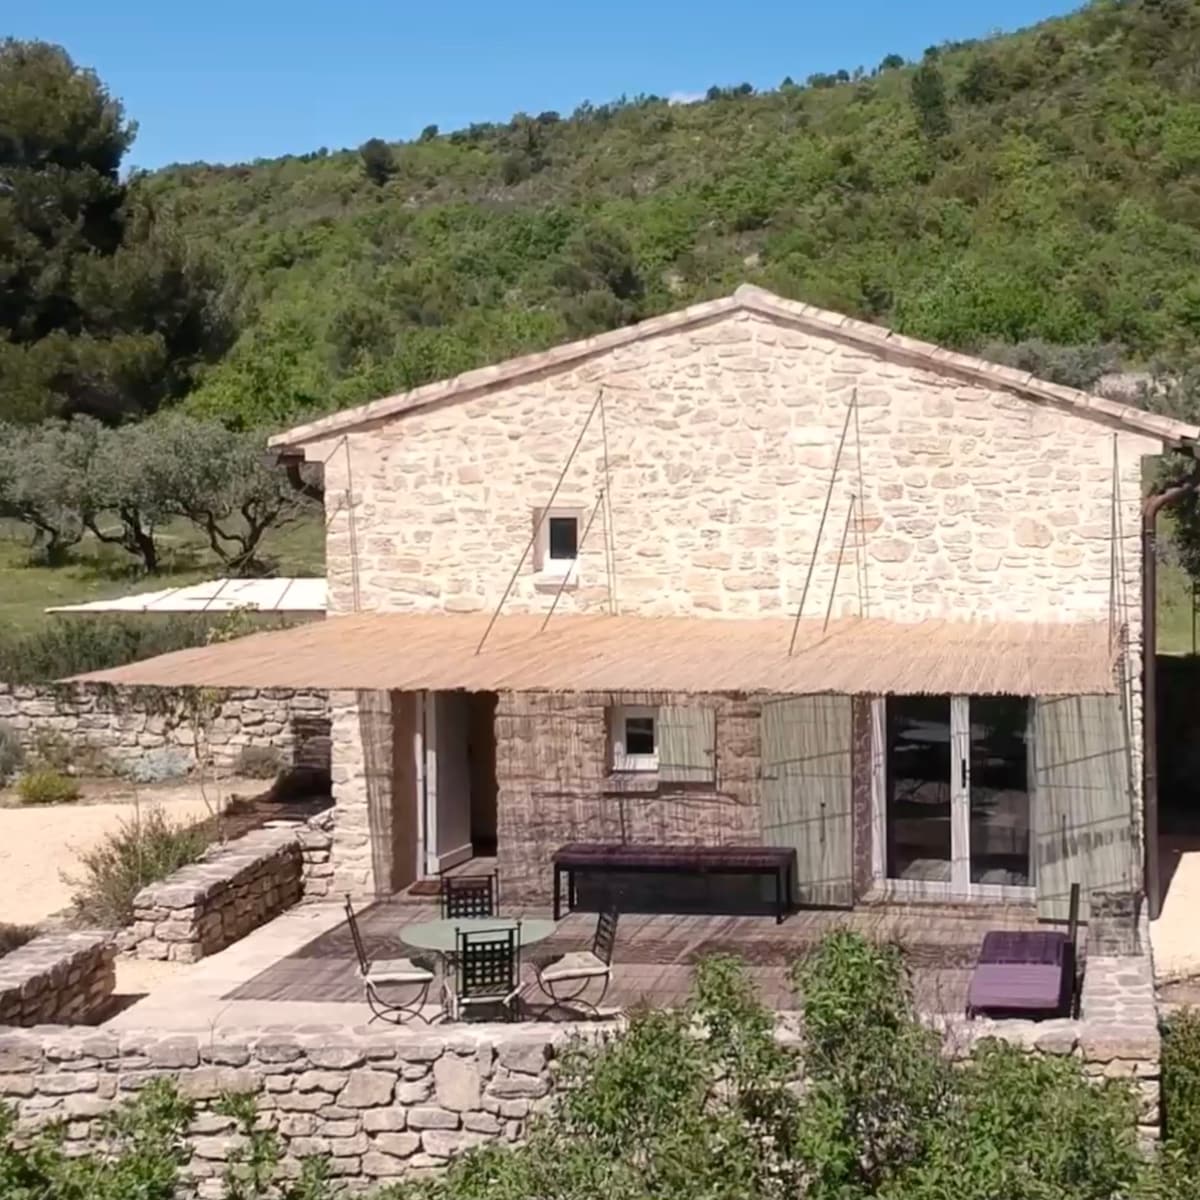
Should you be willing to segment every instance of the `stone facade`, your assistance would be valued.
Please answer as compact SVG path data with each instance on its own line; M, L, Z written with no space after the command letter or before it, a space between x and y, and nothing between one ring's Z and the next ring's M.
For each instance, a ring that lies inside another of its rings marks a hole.
M151 689L125 689L99 685L0 685L0 721L14 728L28 755L61 751L70 763L93 774L129 774L147 755L167 749L179 750L181 765L194 768L198 747L210 768L222 773L236 773L240 754L248 747L276 749L284 765L329 769L328 705L325 693L276 689L232 689L222 692L215 713L198 736L186 705L170 694Z
M498 787L498 865L505 898L526 903L547 903L550 897L550 858L556 848L570 841L662 842L684 844L756 844L760 842L759 702L721 695L687 696L664 693L502 693L496 711L496 772ZM714 778L711 784L673 785L652 776L620 777L609 773L607 709L611 705L663 705L703 703L715 710Z
M302 825L288 823L253 831L229 843L212 849L202 861L185 866L162 881L146 886L135 896L134 923L120 934L120 946L140 958L192 962L223 949L306 896L319 897L328 894L333 871L330 859L332 818L328 811Z
M101 931L43 933L0 959L0 1026L35 1026L45 1024L74 1024L88 1020L105 1008L112 994L115 983L114 963L115 951L108 933Z
M1128 627L1124 677L1133 733L1134 826L1138 823L1141 754L1139 509L1143 458L1163 450L1151 417L1144 433L1121 423L1115 406L1047 385L1022 393L1028 378L999 368L971 372L961 358L848 322L791 320L776 300L724 309L699 322L655 321L648 336L623 335L591 355L546 354L541 370L510 376L497 368L491 381L441 401L368 421L293 438L311 460L324 462L328 524L326 556L331 614L370 609L484 613L494 609L529 542L536 510L547 503L602 387L605 423L591 421L555 499L555 506L589 515L606 480L612 484L558 611L606 612L610 601L605 545L612 545L617 600L622 614L737 618L793 614L799 602L827 496L830 513L806 598L806 614L864 615L904 622L940 617L1059 622L1116 620ZM350 890L384 890L390 834L389 801L360 741L384 736L383 703L359 696L340 724L338 810L347 826L334 851ZM556 589L529 556L505 602L505 613L545 612ZM553 764L536 787L555 827L581 823L561 816L576 800L554 798ZM838 544L853 496L857 503L839 570ZM843 428L848 432L836 479L830 484ZM864 845L855 855L861 892Z

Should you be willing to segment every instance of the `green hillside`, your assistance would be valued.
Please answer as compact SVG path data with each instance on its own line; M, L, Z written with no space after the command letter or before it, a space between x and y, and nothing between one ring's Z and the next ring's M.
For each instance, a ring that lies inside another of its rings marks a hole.
M1033 340L1091 348L1050 373L1090 373L1119 356L1132 363L1190 349L1200 325L1200 3L1191 0L1104 1L1066 18L983 42L930 49L923 62L844 71L758 95L741 88L713 89L707 101L685 106L645 97L440 134L432 127L415 143L307 155L240 166L176 165L139 184L175 212L192 246L209 247L225 265L238 340L184 404L240 423L287 419L296 409L346 405L731 290L742 279L959 348Z

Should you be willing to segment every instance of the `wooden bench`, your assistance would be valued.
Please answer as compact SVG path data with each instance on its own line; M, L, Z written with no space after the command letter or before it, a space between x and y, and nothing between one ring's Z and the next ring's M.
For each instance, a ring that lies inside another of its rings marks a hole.
M562 882L565 874L567 911L576 907L576 878L578 874L622 873L771 876L774 880L774 913L778 924L793 906L796 859L795 849L769 846L712 846L645 844L572 843L561 847L553 856L554 888L554 919L561 919L563 895Z

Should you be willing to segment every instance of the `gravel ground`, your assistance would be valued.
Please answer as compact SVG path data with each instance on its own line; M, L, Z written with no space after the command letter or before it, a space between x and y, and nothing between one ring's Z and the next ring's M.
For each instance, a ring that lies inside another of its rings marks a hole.
M16 806L14 793L0 791L0 920L17 923L36 923L70 906L72 889L62 876L78 871L78 853L96 845L124 819L132 819L138 809L158 805L174 820L199 820L210 812L195 781L138 788L136 796L129 784L118 781L84 781L84 798L72 804L47 806ZM205 785L211 802L224 805L232 794L253 795L262 790L262 782L228 779Z

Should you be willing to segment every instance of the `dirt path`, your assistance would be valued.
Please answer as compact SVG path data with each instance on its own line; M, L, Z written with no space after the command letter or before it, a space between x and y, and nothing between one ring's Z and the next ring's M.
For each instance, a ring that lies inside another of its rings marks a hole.
M78 870L78 852L95 846L124 819L131 819L138 809L158 805L175 821L199 820L210 812L195 782L139 788L136 797L128 784L112 781L85 783L84 799L73 804L48 806L6 806L13 794L0 791L0 849L0 920L16 923L36 923L70 905L72 888L61 876ZM232 779L205 786L211 802L225 804L232 794L251 795L263 790L260 782Z

